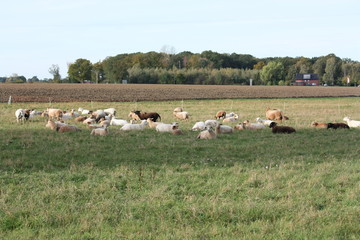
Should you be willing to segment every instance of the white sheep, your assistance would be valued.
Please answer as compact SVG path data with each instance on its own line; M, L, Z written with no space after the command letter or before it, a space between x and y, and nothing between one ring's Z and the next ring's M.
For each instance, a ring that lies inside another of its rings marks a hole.
M360 127L360 121L355 120L351 120L350 117L345 117L344 116L343 121L346 121L348 126L351 127Z
M274 121L270 120L266 120L262 119L259 117L257 119L256 117L256 122L263 125L267 126L271 126L269 125Z
M184 120L188 120L189 118L189 113L184 111L182 112L173 112L173 114L177 119Z
M232 127L226 125L218 124L217 125L215 129L215 133L218 134L229 134L234 132L232 131L234 131Z
M138 131L144 130L145 126L147 125L147 121L146 120L142 120L140 124L127 124L120 128L120 130L125 131L139 130Z
M244 129L253 130L258 130L267 128L265 126L265 125L258 123L250 123L249 120L247 120L243 122L243 127Z
M200 122L196 122L192 128L192 131L195 131L200 130L201 131L205 129L205 122L201 121Z
M93 112L90 110L84 109L80 107L79 109L78 107L78 112L83 115L87 115Z
M76 114L73 108L70 112L67 112L63 114L62 119L63 120L67 120L78 117L79 115L77 112Z
M108 109L104 109L104 112L109 115L111 114L111 115L115 116L116 114L116 109L114 108L106 108Z
M126 120L120 119L116 119L113 115L110 122L110 125L119 126L125 126L123 125L128 124L130 123Z
M156 131L159 132L172 132L173 130L173 126L178 126L178 123L174 122L170 124L168 124L162 123L157 125L156 127Z
M95 119L89 117L83 121L83 124L95 124L95 122L96 124Z
M37 116L41 116L42 114L42 112L34 110L33 109L30 113L29 119L30 118L35 118Z
M205 122L205 126L207 126L211 127L215 129L217 125L218 124L220 123L216 120L206 120Z
M227 114L226 113L225 118L233 117L236 116L234 115L239 116L233 112Z
M234 122L238 120L239 116L236 114L232 115L234 116L225 117L227 118L223 119L223 122Z
M30 110L26 109L17 109L15 113L16 119L19 124L20 120L21 122L25 122L24 121L29 119L30 115Z

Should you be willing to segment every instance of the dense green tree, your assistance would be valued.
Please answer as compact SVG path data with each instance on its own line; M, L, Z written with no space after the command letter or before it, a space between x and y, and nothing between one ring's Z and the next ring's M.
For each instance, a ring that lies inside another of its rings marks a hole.
M92 78L93 82L98 83L100 83L104 81L105 76L103 68L102 62L98 62L94 64L93 63L92 70Z
M317 58L317 59L313 65L312 64L312 68L314 72L314 73L318 74L320 80L321 79L322 81L323 77L324 73L325 73L326 63L326 57L322 57L324 56ZM324 83L323 80L322 83Z
M326 61L325 73L323 76L323 81L328 84L333 85L334 85L341 82L341 67L340 62L337 57L333 56L330 56Z
M307 73L311 73L311 65L312 65L309 59L307 58L302 57L297 60L299 61L297 61L295 66L296 66L297 73L301 73L303 74Z
M201 58L206 59L211 62L213 67L218 69L222 68L223 64L223 56L220 54L216 52L210 51L204 51L200 54Z
M284 66L281 62L275 61L271 61L262 69L260 73L260 77L263 83L267 85L277 85L277 84L280 80L284 80Z
M265 65L266 65L264 61L260 61L256 63L253 67L253 69L261 70Z
M249 54L238 54L234 53L230 55L232 62L231 66L224 66L222 67L227 67L243 69L253 69L254 67L254 65L256 65L258 61L256 58Z
M31 83L35 82L39 82L40 81L37 76L33 76L33 77L28 79L27 82Z
M298 73L299 73L296 65L295 64L291 66L290 66L286 74L285 79L286 81L290 83L295 81L296 75Z
M349 75L355 84L358 74L356 68L358 62L347 59L342 60L333 54L309 59L304 57L290 58L292 57L275 57L259 59L247 54L225 53L221 54L213 51L205 51L201 53L193 53L188 51L177 53L164 50L160 53L154 52L142 53L120 54L113 57L108 57L104 60L98 63L91 65L92 81L99 82L118 83L127 78L131 83L150 83L205 84L249 84L251 78L254 84L280 84L288 85L295 80L296 73L317 73L322 80L326 81L330 84L343 84L345 76ZM69 78L73 81L83 81L75 74L80 74L78 70L73 72L69 71ZM71 69L76 67L71 65ZM87 75L86 79L90 79Z
M102 63L103 63L103 67L104 73L106 77L106 82L113 83L119 83L123 80L127 79L128 77L128 69L135 65L131 63L134 59L131 57L135 54L131 55L127 54L121 54L114 57L109 57L105 59Z
M91 79L92 65L90 61L86 59L80 59L82 58L75 60L75 63L69 65L68 74L70 79L74 82L84 82L85 80L89 80Z

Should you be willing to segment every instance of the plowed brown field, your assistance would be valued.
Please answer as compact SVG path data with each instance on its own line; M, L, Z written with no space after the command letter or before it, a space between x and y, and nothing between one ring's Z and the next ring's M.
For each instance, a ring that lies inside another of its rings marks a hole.
M84 102L90 101L101 102L109 102L150 101L181 100L198 99L229 99L252 98L280 98L303 97L356 97L360 96L360 88L350 87L305 87L283 86L234 86L181 85L168 85L122 84L24 84L0 84L0 102L7 102L11 95L13 102Z

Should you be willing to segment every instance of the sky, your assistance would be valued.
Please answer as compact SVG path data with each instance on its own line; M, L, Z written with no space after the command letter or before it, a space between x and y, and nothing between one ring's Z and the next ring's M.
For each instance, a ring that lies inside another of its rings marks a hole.
M125 53L160 51L170 48L174 54L186 51L198 53L208 50L220 53L250 54L257 58L272 57L297 57L302 56L310 58L323 56L333 53L339 57L360 61L360 0L259 0L253 1L229 0L117 0L5 0L0 3L1 14L0 29L0 77L7 77L16 74L30 78L36 75L39 79L52 78L48 70L53 64L58 65L63 78L67 76L68 65L80 58L88 59L93 63L101 61L107 57Z

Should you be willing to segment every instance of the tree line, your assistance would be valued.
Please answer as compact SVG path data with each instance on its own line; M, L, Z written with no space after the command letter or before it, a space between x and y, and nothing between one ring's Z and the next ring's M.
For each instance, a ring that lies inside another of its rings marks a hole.
M91 63L89 60L81 58L68 65L68 75L65 79L60 77L58 65L52 65L49 69L49 73L53 74L53 79L49 79L50 82L64 82L77 83L89 81L96 83L121 83L124 79L129 83L172 84L216 84L220 85L229 84L233 84L248 85L251 79L253 84L258 85L291 85L295 80L296 73L317 73L322 84L333 85L347 85L349 79L351 85L360 84L360 63L347 58L341 59L334 54L318 57L309 58L303 57L280 57L258 58L248 54L239 54L235 53L229 54L206 51L199 53L194 53L186 51L176 54L161 52L157 52L122 54L105 58L104 60L96 63Z

